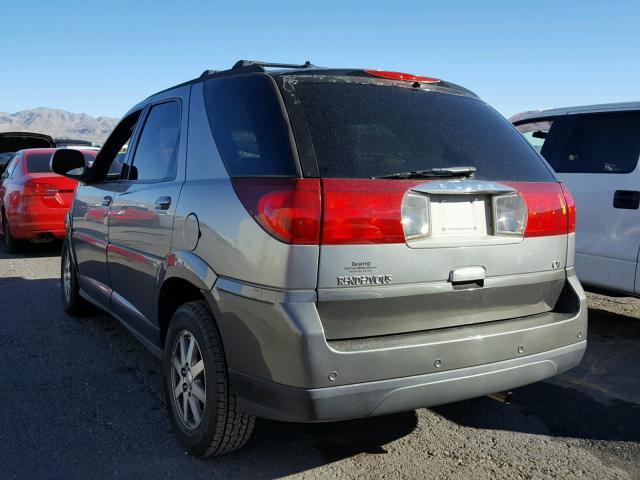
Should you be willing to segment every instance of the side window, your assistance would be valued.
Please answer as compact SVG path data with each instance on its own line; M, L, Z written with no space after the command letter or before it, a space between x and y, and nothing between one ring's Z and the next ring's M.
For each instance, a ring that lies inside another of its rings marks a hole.
M516 127L537 152L541 154L547 138L554 122L554 119L542 119L516 125Z
M180 103L171 101L153 106L146 119L133 157L129 180L148 181L158 181L167 180L175 177L177 161L180 126Z
M575 116L573 127L565 146L560 146L554 152L553 161L550 162L557 172L564 173L628 173L634 170L640 156L640 112L624 112L620 113L590 114Z
M21 162L22 158L22 155L16 155L13 159L7 170L8 176L8 178L15 178L15 177L19 171L18 166Z
M9 161L1 177L2 179L6 178L10 178L12 174L16 164L18 157L19 156L15 155Z
M276 88L267 76L248 76L244 77L212 79L205 84L205 99L207 112L215 139L225 165L231 176L255 176L264 175L295 176L296 171L288 129L276 93Z

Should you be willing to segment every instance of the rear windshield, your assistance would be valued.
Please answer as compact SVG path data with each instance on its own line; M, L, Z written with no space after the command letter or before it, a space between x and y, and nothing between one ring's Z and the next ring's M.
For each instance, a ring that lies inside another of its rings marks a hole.
M46 173L51 172L50 166L50 162L52 153L34 153L28 155L26 160L27 164L27 172L32 173ZM95 153L89 153L83 152L85 162L89 161L93 161L95 158Z
M27 156L27 171L30 173L41 173L50 172L50 161L52 154L48 153L46 154L31 154Z
M367 178L438 167L469 166L476 167L476 178L490 180L535 181L554 181L553 176L543 161L506 119L482 101L474 98L419 89L359 82L341 83L309 80L296 83L286 91L293 95L295 101L289 103L289 108L302 108L316 156L320 176L338 178Z

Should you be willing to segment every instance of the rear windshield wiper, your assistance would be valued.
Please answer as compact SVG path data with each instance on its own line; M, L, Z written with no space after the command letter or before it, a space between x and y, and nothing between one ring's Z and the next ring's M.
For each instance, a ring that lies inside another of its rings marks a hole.
M400 172L381 176L371 177L374 179L398 179L421 178L442 178L465 177L471 177L476 173L476 168L472 166L459 166L455 167L443 167L420 170L405 172Z

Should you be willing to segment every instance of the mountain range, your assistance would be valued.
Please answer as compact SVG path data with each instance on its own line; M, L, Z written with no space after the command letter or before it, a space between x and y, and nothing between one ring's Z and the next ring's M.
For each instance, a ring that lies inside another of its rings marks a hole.
M55 138L66 137L76 139L89 140L99 145L103 143L118 122L117 118L100 116L95 118L85 113L74 113L63 110L41 107L14 113L0 112L0 132L15 131L24 131L42 133L49 135Z

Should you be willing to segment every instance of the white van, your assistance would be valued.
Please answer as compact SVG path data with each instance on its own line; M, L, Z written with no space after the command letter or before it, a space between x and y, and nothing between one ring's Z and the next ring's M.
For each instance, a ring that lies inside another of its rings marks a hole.
M638 271L638 259L640 251L640 172L638 168L640 153L640 102L633 102L525 112L511 117L512 122L538 152L542 154L557 173L559 178L567 184L575 200L577 211L575 267L579 278L583 284L636 295L640 295L640 275Z

